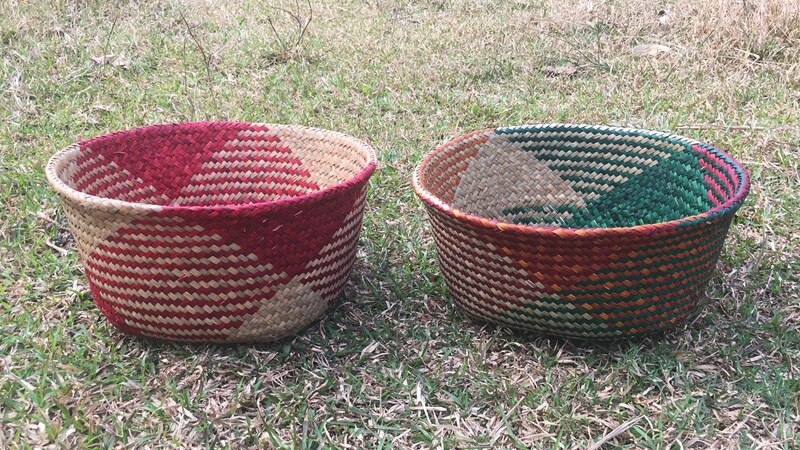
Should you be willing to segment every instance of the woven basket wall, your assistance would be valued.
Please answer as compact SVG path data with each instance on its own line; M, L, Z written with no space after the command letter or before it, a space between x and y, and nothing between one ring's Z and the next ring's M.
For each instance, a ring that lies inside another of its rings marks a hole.
M222 122L153 126L110 134L76 144L54 155L46 167L47 178L61 199L84 266L94 300L112 325L127 333L169 340L226 342L274 340L295 333L322 315L344 286L352 266L363 213L367 182L375 167L375 152L366 144L342 134L305 127Z
M723 245L730 222L749 190L748 176L737 162L720 150L683 137L642 130L598 126L558 124L487 129L458 137L437 148L425 157L414 174L413 185L429 212L443 275L456 304L474 317L520 329L571 337L604 339L646 334L675 328L696 312Z

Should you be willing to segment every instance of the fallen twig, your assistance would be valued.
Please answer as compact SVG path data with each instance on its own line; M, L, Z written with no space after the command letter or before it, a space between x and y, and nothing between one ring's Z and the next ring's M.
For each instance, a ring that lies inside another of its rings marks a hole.
M270 17L267 17L267 22L276 38L280 46L283 53L287 55L299 47L313 18L313 6L310 0L307 1L308 11L308 18L304 21L302 17L302 11L298 0L295 0L295 12L276 6L267 6L267 7L285 14L295 21L297 25L297 37L291 44L282 38Z
M56 226L59 229L63 231L70 231L68 227L67 227L63 224L58 222L40 211L35 214L38 218L43 220L51 224Z
M45 240L45 245L49 247L57 252L61 255L64 256L68 254L68 250L58 246L53 243L48 239L49 240Z

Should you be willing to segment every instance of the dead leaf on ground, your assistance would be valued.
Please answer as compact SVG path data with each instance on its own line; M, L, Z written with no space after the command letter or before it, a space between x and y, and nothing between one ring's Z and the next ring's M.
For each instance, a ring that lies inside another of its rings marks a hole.
M126 69L130 68L130 62L131 62L124 54L120 54L112 63L112 65Z
M113 54L107 54L109 55L96 56L92 56L90 59L97 64L102 65L107 64L114 60L117 56Z
M78 115L85 123L93 125L97 125L99 122L98 118L92 115L81 112L82 113L78 113Z
M634 55L641 56L657 56L663 53L667 53L671 51L670 47L664 45L656 44L641 44L632 48L631 51Z
M91 109L96 111L107 112L112 112L116 109L112 106L107 105L103 104L97 103L91 106Z
M90 59L95 63L99 65L104 65L108 64L126 69L130 68L130 60L123 54L118 55L112 54L105 54L107 55L96 56L92 56Z
M553 77L566 76L570 76L574 75L577 71L577 66L571 63L561 66L545 66L540 69L543 73L549 76Z

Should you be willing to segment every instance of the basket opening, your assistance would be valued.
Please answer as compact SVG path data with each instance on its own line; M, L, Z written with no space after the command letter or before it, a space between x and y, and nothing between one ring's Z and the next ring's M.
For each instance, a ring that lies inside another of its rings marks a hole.
M556 125L500 128L459 137L439 147L422 166L418 174L418 181L425 190L450 206L471 214L507 223L574 228L625 227L671 221L707 212L727 202L737 195L743 176L737 165L721 152L686 139L662 133L620 128Z
M272 201L310 194L345 182L363 171L374 160L367 145L337 133L303 127L225 122L161 125L114 133L79 143L78 148L66 153L56 172L60 180L70 187L85 194L136 203L177 206L210 206L239 205Z

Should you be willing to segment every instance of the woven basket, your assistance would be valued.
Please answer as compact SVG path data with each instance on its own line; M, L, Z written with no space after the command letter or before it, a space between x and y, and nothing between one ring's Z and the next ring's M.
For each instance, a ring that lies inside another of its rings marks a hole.
M696 311L718 258L732 218L749 190L748 176L741 166L724 152L691 139L657 132L601 126L556 124L498 128L475 132L450 140L427 155L414 173L413 187L425 203L430 217L442 271L455 303L474 317L520 329L578 338L618 338L674 329Z
M153 126L110 134L77 143L54 155L46 167L46 177L61 199L82 260L94 300L111 323L125 333L169 340L223 342L275 340L297 332L321 316L343 288L352 266L361 225L367 182L375 167L375 153L369 145L342 134L306 127L225 122L208 122Z

